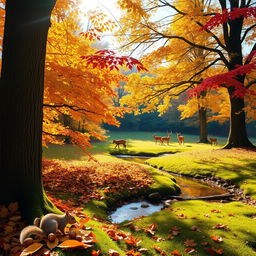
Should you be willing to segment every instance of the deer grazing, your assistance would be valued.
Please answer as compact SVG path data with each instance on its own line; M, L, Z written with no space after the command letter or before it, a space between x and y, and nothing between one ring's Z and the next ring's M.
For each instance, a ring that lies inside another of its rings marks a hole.
M179 143L179 145L184 145L184 136L179 135L182 133L175 133L177 134L177 138Z
M162 145L163 141L162 143L162 137L160 136L153 135L153 137L155 141L156 145L158 140Z
M217 138L209 138L210 140L211 145L217 145Z
M120 147L118 146L122 145L123 145L123 148L126 149L126 140L113 140L113 143L116 144L115 147L116 150L117 146L119 151L120 149Z
M161 136L162 142L163 145L165 141L168 146L169 144L172 133L172 130L170 134L167 130L167 132L168 136L162 137Z

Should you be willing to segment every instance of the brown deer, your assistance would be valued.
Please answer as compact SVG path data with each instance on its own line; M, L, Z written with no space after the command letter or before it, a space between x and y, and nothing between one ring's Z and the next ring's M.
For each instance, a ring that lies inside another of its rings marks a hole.
M172 130L170 134L167 130L167 132L168 136L162 137L162 143L163 145L165 141L167 144L168 146L169 144L172 133Z
M175 133L177 134L177 138L179 143L180 146L181 144L184 145L184 136L180 136L181 133Z
M210 140L211 145L217 145L217 138L209 138Z
M162 138L163 137L159 136L153 135L153 137L155 141L156 145L158 140L161 144L163 143Z
M113 140L113 143L117 145L115 145L115 150L117 146L120 151L120 147L118 146L123 145L123 148L126 149L126 140Z

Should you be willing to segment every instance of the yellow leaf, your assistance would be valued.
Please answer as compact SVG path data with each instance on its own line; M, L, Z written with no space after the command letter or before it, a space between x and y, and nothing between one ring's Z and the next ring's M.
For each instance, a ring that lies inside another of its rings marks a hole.
M84 244L76 240L67 240L65 241L59 245L58 246L58 247L63 248L76 248L83 247L84 249Z
M24 256L31 255L43 247L43 244L39 243L35 243L29 246L23 250L20 256Z

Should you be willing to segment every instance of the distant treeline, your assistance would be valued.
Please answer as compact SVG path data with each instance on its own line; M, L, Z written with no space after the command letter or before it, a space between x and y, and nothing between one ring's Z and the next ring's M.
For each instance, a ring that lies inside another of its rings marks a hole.
M145 113L138 115L129 114L125 114L125 118L119 118L121 125L118 127L108 125L104 125L104 128L111 131L152 131L167 132L165 131L179 132L189 134L199 134L199 123L196 117L184 120L179 120L179 115L176 111L172 111L162 116L158 116L158 113L154 112L150 113ZM229 123L227 122L223 124L216 122L209 122L208 125L208 134L213 135L224 136L228 136L229 127ZM248 133L250 137L256 137L255 129L256 127L256 122L251 122L247 124L248 128Z

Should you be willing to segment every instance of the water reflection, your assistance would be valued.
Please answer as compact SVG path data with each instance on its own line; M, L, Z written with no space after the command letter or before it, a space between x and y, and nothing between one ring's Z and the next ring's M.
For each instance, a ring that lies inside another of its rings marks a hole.
M208 185L203 184L195 181L189 178L184 178L176 175L175 178L177 183L180 187L181 189L181 193L179 196L186 198L187 197L191 197L208 196L225 194L226 192L225 190L217 187L212 187Z
M227 193L227 191L221 188L215 187L210 186L199 182L200 181L195 181L194 179L186 177L182 177L178 175L172 173L172 174L175 178L177 183L180 187L181 189L181 193L179 196L186 198L187 197L193 197L206 196L219 195ZM125 160L140 163L144 163L144 161L150 158L146 156L141 156L121 155L117 155L117 157L122 158Z
M155 205L149 203L145 201L140 201L142 202L136 202L121 206L121 207L116 209L113 213L109 215L110 218L113 223L120 223L126 220L130 220L143 216L147 216L155 212L160 211L163 206L163 204ZM144 205L148 205L148 207L147 208L141 207Z
M164 204L154 205L144 201L140 202L136 202L121 206L114 211L109 217L113 223L118 223L122 222L126 220L131 220L143 216L147 216L155 212L160 211ZM217 187L213 187L201 183L196 181L192 178L182 177L178 175L172 174L175 178L177 183L181 189L181 193L179 196L184 198L189 197L209 196L214 195L219 195L227 193L225 190ZM140 156L135 157L127 155L116 156L126 160L135 162L139 163L143 163L150 157ZM148 207L144 209L143 205L148 205Z

